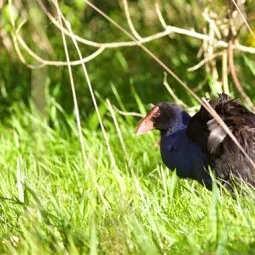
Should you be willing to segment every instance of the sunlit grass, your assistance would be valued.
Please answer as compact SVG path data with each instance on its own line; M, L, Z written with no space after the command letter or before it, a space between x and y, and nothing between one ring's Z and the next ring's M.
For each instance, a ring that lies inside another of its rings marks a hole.
M229 194L222 194L215 188L211 193L194 181L180 179L162 165L158 149L158 138L156 134L137 138L133 135L137 118L117 116L118 121L129 157L127 162L109 111L103 119L110 139L110 144L114 155L115 165L109 159L108 152L100 131L83 128L87 155L92 169L85 164L81 152L75 121L70 118L65 121L65 126L59 121L55 128L51 128L33 113L24 108L18 109L8 123L0 127L1 138L0 160L1 232L1 253L34 254L61 254L65 253L76 254L195 254L203 253L230 254L253 254L255 247L254 229L255 221L254 192L250 190L248 194L233 199Z

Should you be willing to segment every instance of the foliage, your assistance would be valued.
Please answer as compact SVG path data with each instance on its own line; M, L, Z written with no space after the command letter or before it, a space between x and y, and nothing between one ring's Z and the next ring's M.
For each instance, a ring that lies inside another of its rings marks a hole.
M138 119L132 116L123 116L118 112L134 111L144 113L151 102L178 100L184 105L197 107L197 103L173 77L168 74L166 83L172 94L168 93L163 83L164 78L163 69L138 46L108 48L86 65L99 107L98 108L106 133L101 132L99 119L92 102L90 93L80 65L72 68L82 123L82 139L79 133L78 117L74 113L74 106L68 68L60 66L45 66L40 69L31 69L28 65L39 65L24 48L20 47L27 64L22 63L15 49L15 36L20 25L27 18L21 29L21 34L28 47L44 59L66 61L61 33L46 16L37 1L11 1L4 3L0 0L0 63L0 111L2 119L0 126L1 141L0 146L0 194L1 204L0 253L39 254L89 254L252 254L255 248L254 231L254 190L246 187L244 193L236 192L235 199L215 185L213 191L209 192L196 182L189 180L181 180L173 173L161 165L156 136L152 134L145 137L137 138L133 134ZM224 90L237 97L240 93L229 72L229 65L223 55L229 53L226 47L218 48L186 34L171 33L163 38L146 42L146 46L154 53L200 96L212 95ZM194 30L206 36L213 32L213 24L217 24L220 30L215 39L227 43L231 41L229 22L234 11L229 6L229 1L174 1L160 1L161 12L167 24L190 31ZM128 37L86 4L83 0L70 1L59 1L61 11L69 21L75 34L95 42L131 41ZM155 9L155 0L129 0L129 9L135 28L143 37L155 34L164 30ZM252 82L255 74L254 55L234 48L235 68L245 94L253 100L255 96ZM122 1L96 1L92 2L106 13L125 29L129 30ZM243 24L237 37L238 43L248 46L254 46L254 38ZM242 12L252 28L254 3L247 0L242 6ZM206 61L195 72L187 69L206 59L210 51L218 56ZM54 1L42 1L49 13L57 17ZM79 59L70 37L67 42L71 60ZM96 49L78 43L85 57ZM81 143L85 144L85 158L81 149ZM235 27L241 25L238 17Z
M125 157L113 124L106 120L106 124L115 162L110 161L107 148L100 133L93 130L83 129L89 161L94 169L90 169L84 162L79 147L75 124L71 119L67 120L69 127L73 130L72 134L63 132L67 125L58 124L59 128L51 129L36 115L19 106L9 123L9 129L1 125L0 162L2 171L0 176L1 218L2 224L0 230L1 240L0 249L1 253L38 254L89 254L167 254L171 253L178 254L208 254L212 253L223 254L252 254L254 249L254 225L255 221L254 202L255 193L252 189L244 196L237 196L235 200L227 194L215 188L211 193L194 181L178 179L175 174L158 164L159 156L154 136L150 136L138 138L134 136L133 125L126 126L126 118L132 123L133 117L118 117L119 123L129 157Z
M88 64L89 74L95 89L103 99L108 98L116 102L111 89L111 85L116 87L128 110L135 110L131 93L127 93L133 85L145 104L172 100L162 85L163 79L163 71L158 64L138 47L121 47L123 48L108 49ZM10 13L7 3L0 21L5 32L1 35L4 47L0 56L2 65L1 70L1 87L8 95L8 104L21 100L28 103L32 88L42 79L44 87L48 87L48 91L52 94L57 85L61 88L56 99L67 113L71 113L73 108L67 68L48 67L41 78L36 72L34 80L32 70L22 64L17 57L14 46L11 42L11 34L13 30L10 18ZM202 54L197 58L197 54L203 47L202 41L184 35L172 34L158 40L154 40L146 44L163 61L183 80L201 96L207 93L220 91L218 83L222 83L221 73L222 69L222 57L217 58L216 67L220 77L216 79L211 72L210 63L192 73L186 70L202 60ZM29 20L21 30L23 38L36 53L47 59L65 60L63 45L60 32L56 28L45 16L36 1L29 1L23 5L19 5L14 2L12 7L16 27L25 19ZM63 13L70 22L75 33L87 39L99 42L126 41L130 39L92 9L83 1L76 1L72 2L62 1L60 6ZM209 1L202 1L202 5L196 1L161 1L162 13L167 23L174 26L188 29L192 28L201 33L211 29L204 17L205 13L222 23L227 14L228 6L218 1L215 10L215 5ZM143 36L151 35L163 29L156 14L154 1L129 1L129 8L137 31ZM82 111L82 115L90 115L92 104L80 67L74 67L73 69L78 97L78 102ZM124 14L122 1L93 2L98 6L118 23L128 30L128 25ZM243 60L243 55L236 51L235 59L239 77L249 96L253 99L252 81L253 75L247 67L247 62ZM168 81L177 96L189 105L194 103L185 90L169 75ZM246 27L242 26L241 33L238 39L242 43L253 42ZM253 1L246 1L246 16L250 17L249 22L252 27L253 22L252 15ZM51 2L43 1L49 12L56 16L56 9ZM70 39L68 42L71 59L78 59ZM79 45L86 56L94 51L93 47ZM234 88L230 76L229 79L230 93L239 96ZM22 50L27 62L36 63ZM251 53L245 57L251 62L254 58ZM223 30L224 24L219 28Z

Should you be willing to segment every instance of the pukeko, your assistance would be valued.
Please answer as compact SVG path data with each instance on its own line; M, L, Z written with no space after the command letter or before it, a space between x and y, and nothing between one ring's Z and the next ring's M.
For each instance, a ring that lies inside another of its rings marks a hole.
M211 179L208 173L207 164L208 166L206 153L202 152L198 145L192 142L190 138L187 135L187 129L191 118L188 113L173 103L159 103L153 107L149 113L141 120L136 130L136 135L143 134L153 129L159 130L161 135L160 144L161 157L165 165L172 170L176 169L177 175L182 178L190 178L205 184L207 188L211 189Z
M198 181L204 184L209 190L211 187L211 179L208 173L208 165L215 171L216 178L229 188L233 180L242 180L255 187L255 170L250 162L227 134L225 131L203 107L191 118L184 110L172 103L160 103L155 105L137 127L136 134L139 135L151 130L156 129L160 131L161 136L160 143L161 156L165 165L172 170L175 169L178 176L182 178L190 178ZM243 106L239 100L234 100L224 93L219 95L217 99L212 99L208 102L226 124L250 158L255 161L255 115Z

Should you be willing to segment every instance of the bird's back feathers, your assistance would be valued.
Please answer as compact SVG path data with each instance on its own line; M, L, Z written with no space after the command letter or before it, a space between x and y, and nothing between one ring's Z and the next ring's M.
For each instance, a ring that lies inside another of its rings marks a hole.
M230 182L231 176L235 178L241 179L255 186L255 170L247 158L243 154L232 139L228 136L226 132L208 112L204 107L201 107L200 111L191 118L188 128L187 136L203 150L208 157L209 163L216 172L216 176L225 181ZM221 117L243 148L253 161L255 161L255 115L242 105L240 101L232 99L225 94L221 94L217 99L210 100L209 102L216 112Z

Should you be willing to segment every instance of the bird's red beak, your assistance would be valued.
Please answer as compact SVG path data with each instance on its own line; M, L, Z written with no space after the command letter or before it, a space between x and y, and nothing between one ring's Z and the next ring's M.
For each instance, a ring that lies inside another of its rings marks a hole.
M136 129L136 134L137 136L148 132L154 129L152 118L152 117L155 113L159 111L159 107L158 106L154 106L148 114L141 120Z

